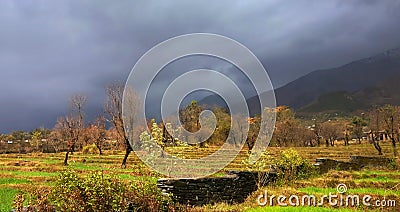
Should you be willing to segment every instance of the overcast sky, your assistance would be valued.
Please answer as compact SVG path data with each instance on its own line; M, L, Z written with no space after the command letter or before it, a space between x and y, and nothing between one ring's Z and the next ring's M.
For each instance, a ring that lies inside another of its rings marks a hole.
M101 111L105 97L104 86L114 80L125 80L138 58L157 43L178 35L196 32L216 33L235 39L249 48L260 59L267 70L275 87L281 86L314 70L338 66L354 60L370 56L400 46L400 1L395 0L375 1L366 0L354 1L235 1L229 0L207 1L189 1L185 0L163 1L138 0L134 1L57 1L1 0L0 5L0 134L20 129L29 130L42 126L52 128L57 117L66 113L68 97L75 92L85 93L89 96L88 108L90 116Z

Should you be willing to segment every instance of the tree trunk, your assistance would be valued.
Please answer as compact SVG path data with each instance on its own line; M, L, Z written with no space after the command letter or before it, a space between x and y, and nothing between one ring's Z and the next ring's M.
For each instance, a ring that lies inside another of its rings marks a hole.
M382 150L379 144L379 140L375 139L374 135L373 137L372 135L372 141L375 148L378 152L379 155L382 155Z
M100 146L101 145L96 145L96 147L97 147L99 151L99 155L101 156L102 154L102 150Z
M329 147L329 140L327 139L325 139L326 145L326 147Z
M68 148L65 158L64 163L65 166L69 165L68 164L68 157L70 152L72 156L74 150L75 144L74 144Z
M65 156L64 162L64 166L67 166L68 164L68 158L70 150L68 149Z
M130 145L129 141L125 139L125 146L126 150L125 155L122 162L121 166L125 168L126 166L127 159L131 151L133 150L131 146Z
M252 152L251 151L251 147L249 141L246 142L248 149L248 153Z
M164 153L165 155L165 150L164 152L165 147L163 146L162 145L161 158L164 158L165 157Z
M126 168L126 165L127 159L131 151L131 150L132 149L128 148L127 147L125 155L122 162L122 167Z
M391 133L387 133L387 135L389 138L392 144L393 154L394 152L394 157L397 157L398 153L397 154L396 141L394 135L394 131L395 130L391 129Z
M392 145L394 156L395 157L399 156L398 155L396 146L396 142L393 136L391 139Z
M392 135L391 140L393 148L396 148L396 141L394 137Z
M374 142L374 146L377 150L379 155L382 155L382 150L378 142Z

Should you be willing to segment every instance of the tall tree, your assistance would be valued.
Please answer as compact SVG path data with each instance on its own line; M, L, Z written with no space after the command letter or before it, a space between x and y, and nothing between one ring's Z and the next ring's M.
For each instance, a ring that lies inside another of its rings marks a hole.
M182 123L184 128L188 131L192 133L196 132L201 129L200 128L199 116L202 111L202 107L198 105L197 101L193 100L187 107L179 112L180 119ZM185 139L186 139L186 143L190 143L189 141L194 138L188 135L184 135ZM200 147L204 147L204 142L200 143Z
M251 153L250 152L254 146L258 135L260 130L261 122L261 117L260 115L256 115L253 117L248 117L247 120L246 120L249 125L249 130L245 143L248 149L249 153ZM238 127L241 127L241 125L238 125Z
M330 119L328 114L317 114L313 116L312 120L312 124L311 129L313 132L315 136L315 140L317 141L317 145L319 146L321 145L322 133L322 123Z
M37 129L36 129L31 132L32 138L31 137L32 143L35 147L35 150L38 151L39 151L39 145L43 135L42 136L42 131L41 131Z
M31 136L32 141L31 144L35 149L37 151L41 150L42 151L49 151L49 139L48 139L50 136L52 131L43 127L40 127L33 130L29 133ZM44 141L41 140L44 139ZM43 149L46 148L46 150Z
M312 132L314 133L315 138L317 142L317 145L320 146L321 144L321 125L320 121L319 121L315 118L313 118Z
M279 106L281 107L277 107L276 120L274 135L275 141L276 141L278 146L295 146L300 144L298 144L299 138L298 131L300 127L300 125L299 121L295 119L295 115L294 113L289 107L285 106ZM304 141L300 141L301 144Z
M117 137L121 138L124 145L125 150L125 154L122 162L122 166L126 168L127 159L129 155L133 150L129 140L127 129L124 127L124 120L129 123L125 123L128 127L133 127L134 125L133 123L135 119L137 114L135 114L136 108L140 107L140 101L133 89L129 87L127 89L125 92L126 96L126 101L129 101L130 111L129 117L123 117L122 108L124 93L124 85L120 83L112 83L107 86L105 90L106 90L107 98L105 105L105 113L109 115L109 120L113 125L119 136ZM129 130L134 130L133 128Z
M210 138L207 140L207 144L216 146L220 146L223 145L225 141L235 145L240 144L240 140L236 140L242 135L239 135L241 126L243 123L238 122L240 121L234 121L237 120L241 120L237 118L235 118L229 114L228 115L227 109L219 107L214 106L211 110L212 110L216 118L216 127ZM236 135L231 137L232 139L227 141L230 130ZM206 128L211 129L211 124L212 122L203 123L209 126L205 126ZM246 120L243 116L244 125ZM233 128L231 129L231 121L233 121L232 126ZM202 128L204 127L203 125Z
M104 116L99 116L87 127L86 131L89 137L89 140L96 146L99 151L99 155L101 155L103 154L102 150L103 150L104 143L106 138L106 127L105 120Z
M344 130L342 129L343 125L343 124L328 120L328 121L325 122L321 124L321 134L323 138L324 138L326 143L326 147L333 146L334 146L335 142L342 134Z
M363 127L367 126L367 124L363 117L355 116L354 116L351 122L351 128L350 128L352 133L357 139L359 144L361 144L361 140L363 135Z
M382 148L380 147L379 140L379 133L381 129L382 124L381 123L380 110L375 108L368 112L368 119L370 131L369 132L372 144L373 144L375 149L377 150L379 155L382 155Z
M70 99L70 114L64 117L60 117L57 121L56 125L54 129L60 137L60 140L66 141L67 145L67 150L64 161L64 165L68 165L69 153L73 153L75 151L75 147L77 143L82 135L84 127L84 114L83 109L85 104L87 100L86 96L79 94L74 94Z
M396 106L388 105L384 105L386 106L381 107L380 111L382 112L382 117L384 121L384 122L383 126L386 133L389 137L391 141L394 155L395 157L398 155L397 151L396 144L398 137L398 130L400 127L400 121L399 123L400 117L400 107Z
M346 124L344 132L343 131L344 137L344 146L348 146L349 145L350 133L350 128L351 130L350 126Z

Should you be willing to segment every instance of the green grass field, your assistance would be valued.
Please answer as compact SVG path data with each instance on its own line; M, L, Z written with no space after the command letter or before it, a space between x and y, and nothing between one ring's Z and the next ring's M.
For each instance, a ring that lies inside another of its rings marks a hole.
M366 169L358 172L334 171L327 174L310 179L296 182L291 185L269 187L265 188L270 192L276 194L291 192L295 194L311 194L320 195L335 191L337 183L344 183L349 186L348 194L368 194L378 198L386 198L397 199L397 204L395 208L335 208L325 205L321 207L259 207L256 202L258 191L249 197L246 202L238 205L228 205L223 203L215 205L208 205L194 209L201 211L286 211L351 211L355 210L400 211L400 171L385 169ZM14 196L19 192L26 192L33 188L40 186L53 187L59 171L66 169L62 164L64 157L64 153L47 154L39 153L31 154L6 154L0 155L0 211L10 211ZM155 184L158 178L164 177L152 171L141 162L134 154L130 155L127 168L121 168L120 163L123 157L123 152L106 152L104 156L92 155L84 155L78 151L70 156L68 168L74 170L81 175L85 175L94 171L101 171L114 174L123 180L139 180L148 181ZM295 148L301 156L314 163L316 158L322 157L335 159L348 160L350 155L377 155L372 145L368 144L330 147L303 147ZM168 148L167 151L176 154L184 154L188 158L195 158L202 157L214 152L216 148L195 149L191 148ZM229 170L240 170L245 168L241 161L247 156L244 151L224 169ZM287 148L270 147L267 151L272 157L276 157L280 151ZM384 156L390 157L392 153L390 145L382 142ZM216 176L221 176L224 171L220 171Z

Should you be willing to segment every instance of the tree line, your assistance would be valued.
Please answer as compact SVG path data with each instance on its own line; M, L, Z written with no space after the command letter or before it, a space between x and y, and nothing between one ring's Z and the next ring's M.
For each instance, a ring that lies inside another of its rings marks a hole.
M122 103L124 91L124 85L120 83L113 83L107 86L105 90L107 97L104 107L104 113L99 115L91 122L86 122L85 108L88 98L81 94L74 94L69 101L69 113L58 118L56 123L52 130L41 128L36 129L30 132L16 131L6 135L0 135L2 149L6 149L7 145L4 141L13 140L21 141L17 144L20 153L25 153L27 148L31 151L54 152L65 151L64 165L68 165L68 156L90 144L95 146L101 156L104 149L123 149L125 153L121 165L126 166L128 156L133 150L128 138L128 133L124 127L124 118L122 112ZM397 145L399 141L400 123L400 106L386 105L371 109L351 118L340 117L332 119L323 115L316 115L311 120L299 119L293 110L285 106L280 106L273 109L276 116L275 127L270 146L289 146L293 147L298 146L310 147L321 146L332 147L336 145L338 141L343 141L343 145L350 145L351 141L359 144L364 140L372 144L380 156L383 152L380 143L383 137L389 140L393 148L393 154L397 156ZM185 129L190 132L196 132L202 128L199 119L200 113L205 109L212 110L217 120L216 129L206 141L196 145L202 148L209 146L219 146L227 142L233 145L244 144L248 151L252 148L258 136L263 133L265 129L260 129L261 123L261 116L232 118L228 110L218 107L210 107L199 105L196 101L192 101L189 105L179 111L179 119ZM146 133L152 136L163 149L167 146L176 146L190 143L190 136L182 136L180 140L170 135L167 129L172 127L171 123L158 123L153 119L148 121L148 129ZM131 90L131 102L133 107L140 107L140 102ZM239 134L247 123L249 130L247 135ZM230 132L236 135L227 141ZM107 129L107 123L111 124L111 128ZM29 145L22 141L30 140ZM141 134L141 138L147 137Z

